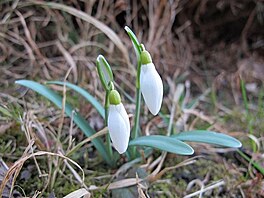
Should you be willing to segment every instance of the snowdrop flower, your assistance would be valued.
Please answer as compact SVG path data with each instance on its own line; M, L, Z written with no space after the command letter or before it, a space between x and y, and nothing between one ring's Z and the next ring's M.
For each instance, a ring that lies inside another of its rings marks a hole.
M141 54L141 61L140 82L140 87L143 97L148 108L153 115L157 115L160 110L162 102L163 96L163 84L161 78L156 69L155 66L152 62L151 56L150 55L148 51L144 50L143 50Z
M111 90L109 94L109 101L110 105L109 108L108 123L108 127L111 139L114 147L120 154L124 153L127 149L130 135L130 125L128 116L126 111L122 103L121 104L121 99L119 93L115 90Z

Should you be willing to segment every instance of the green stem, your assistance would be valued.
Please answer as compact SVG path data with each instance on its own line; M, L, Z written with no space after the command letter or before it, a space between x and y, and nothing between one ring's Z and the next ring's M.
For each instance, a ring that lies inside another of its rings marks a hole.
M140 83L141 57L141 52L145 49L144 46L145 45L140 45L136 36L130 28L126 26L125 29L129 36L133 44L137 58L137 68L136 87L136 109L134 122L134 126L131 133L131 138L132 140L138 137L139 127L140 110L141 104L141 100ZM130 155L133 160L136 156L136 147L132 147L129 152L128 155L130 158ZM131 156L130 154L131 152Z
M136 90L136 110L135 114L134 125L131 136L132 140L138 137L138 133L140 129L139 124L140 115L141 101L140 81L140 76L141 64L141 60L139 59L137 63L138 65L137 69ZM132 147L131 154L132 159L134 159L136 156L136 147Z
M138 137L139 125L140 112L141 100L141 95L140 90L138 87L136 90L136 109L135 116L134 125L132 133L132 139L136 139L134 138Z
M106 92L105 101L105 123L106 127L108 124L107 121L108 123L109 107L109 92L111 91L107 90ZM106 138L106 143L107 151L109 155L111 160L115 159L113 157L113 151L111 146L111 142L109 133L107 133Z

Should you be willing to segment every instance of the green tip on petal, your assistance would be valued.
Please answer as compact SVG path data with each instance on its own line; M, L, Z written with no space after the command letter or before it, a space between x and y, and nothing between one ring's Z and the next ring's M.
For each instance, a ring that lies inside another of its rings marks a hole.
M115 105L117 105L121 103L121 98L119 93L117 93L119 92L115 90L111 90L109 94L109 100L110 104Z
M152 59L150 53L147 51L145 50L141 52L141 62L143 65L146 64L152 63Z

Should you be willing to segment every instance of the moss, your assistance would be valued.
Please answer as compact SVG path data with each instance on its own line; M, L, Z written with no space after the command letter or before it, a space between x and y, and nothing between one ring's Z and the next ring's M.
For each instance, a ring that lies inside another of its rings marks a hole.
M27 146L26 138L24 134L20 129L20 127L18 124L14 124L12 127L7 130L4 134L0 135L0 153L1 153L4 160L7 159L7 163L16 161L16 159L20 157L24 152L24 146Z
M228 182L236 181L236 183L241 180L239 175L236 177L230 173L230 171L225 168L224 164L219 162L208 159L198 159L194 164L187 166L182 167L168 172L167 174L163 176L163 179L167 179L166 182L157 181L152 184L149 189L149 194L155 197L163 197L157 193L160 192L169 192L175 197L182 197L188 194L196 191L201 188L198 186L193 186L190 192L186 192L187 185L193 180L196 179L204 180L207 174L209 173L209 183L206 183L206 185L215 181L219 181L219 180L223 179ZM226 186L223 187L214 189L210 195L206 195L203 197L218 196L228 196L228 190ZM176 158L172 158L166 161L165 167L171 166L174 161L174 166L180 160ZM170 197L167 193L164 197ZM231 183L230 186L234 186ZM178 158L183 158L182 156Z

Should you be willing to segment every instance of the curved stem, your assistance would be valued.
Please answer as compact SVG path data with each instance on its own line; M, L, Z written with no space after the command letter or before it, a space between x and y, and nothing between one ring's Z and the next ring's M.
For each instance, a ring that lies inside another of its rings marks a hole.
M140 81L141 63L141 53L144 49L144 45L140 45L136 36L130 28L126 26L125 29L129 36L131 40L134 47L137 58L137 68L136 87L136 109L134 122L134 126L131 133L131 138L134 139L138 137L138 134L140 129L139 124L140 114L141 100ZM131 157L133 160L136 156L136 147L132 147L130 151L131 151Z

